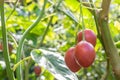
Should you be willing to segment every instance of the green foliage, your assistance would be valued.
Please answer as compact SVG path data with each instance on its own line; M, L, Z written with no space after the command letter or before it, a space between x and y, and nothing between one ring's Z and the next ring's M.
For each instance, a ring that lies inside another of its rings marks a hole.
M35 26L35 27L27 36L25 40L22 52L22 58L24 58L28 56L32 56L32 59L36 62L27 63L30 61L26 61L22 66L24 71L26 64L26 63L30 65L28 69L28 77L34 80L38 79L40 76L41 80L44 76L44 80L55 80L53 79L62 80L99 80L106 71L106 57L105 52L102 47L100 42L97 38L97 44L95 48L96 52L96 57L95 61L92 66L87 69L83 69L83 67L79 72L75 73L72 73L66 66L64 62L64 57L66 50L70 48L71 46L75 46L76 42L76 35L78 31L82 30L81 26L82 24L80 18L80 11L79 7L80 3L76 0L63 0L57 10L54 12L55 8L59 1L60 0L49 0L46 7L45 12L42 19L39 24ZM7 30L8 34L8 41L13 44L11 45L13 46L12 55L8 55L10 56L12 66L14 66L16 58L16 53L17 47L16 43L20 43L19 42L23 34L28 28L31 24L35 22L36 19L39 15L41 13L42 7L44 0L26 0L26 2L18 2L18 3L15 10L11 16L10 13L13 9L15 4L11 3L5 3L5 16L6 18L10 15L9 19L7 20L6 21ZM115 42L116 47L120 50L120 17L119 13L120 1L116 0L112 2L109 15L110 17L110 29L112 37ZM85 24L85 27L91 29L97 34L96 27L93 16L92 15L84 5L83 7L83 16ZM41 66L43 70L42 74L38 77L35 76L33 71L33 67L36 63L40 66ZM53 16L52 23L51 21L50 26L41 45L40 44L43 34L49 22L51 16ZM3 79L7 78L5 69L2 69L1 63L0 65L0 80L3 78ZM108 80L114 80L114 76L111 70L110 73L108 77ZM99 8L100 4L100 0L94 0L94 4ZM0 53L0 61L4 60L3 59L1 51ZM1 27L0 30L0 39L2 39ZM10 35L12 36L12 38L11 39Z
M41 49L39 50L35 49L37 50L33 50L31 53L32 59L41 66L45 66L43 67L45 68L51 72L57 80L62 80L60 79L65 80L67 79L68 80L78 80L74 73L71 72L65 65L64 59L60 54L60 53L53 52L46 50ZM43 63L45 64L40 64ZM44 59L44 63L43 61Z

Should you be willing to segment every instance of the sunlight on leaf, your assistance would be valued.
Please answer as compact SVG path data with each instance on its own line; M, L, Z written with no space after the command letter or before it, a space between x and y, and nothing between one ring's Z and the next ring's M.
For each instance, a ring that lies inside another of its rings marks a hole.
M57 52L53 52L41 49L37 50L33 50L31 53L31 57L32 55L33 61L34 59L36 63L37 62L40 66L41 64L40 61L41 63L43 59L45 59L47 60L44 60L44 64L41 65L44 66L47 65L45 68L51 72L57 80L78 80L77 76L68 69L65 64L63 56L62 56L58 53ZM43 53L44 57L43 55L44 58L41 58L41 55L38 55L40 52Z
M34 61L38 63L39 61L42 57L42 52L41 54L40 50L35 49L31 52L31 56Z

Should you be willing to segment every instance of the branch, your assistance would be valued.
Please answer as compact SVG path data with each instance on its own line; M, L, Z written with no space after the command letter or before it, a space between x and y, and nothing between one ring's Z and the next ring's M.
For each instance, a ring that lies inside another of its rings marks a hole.
M17 50L17 54L16 63L18 63L20 61L21 57L22 50L24 42L25 39L28 33L40 22L43 16L45 11L45 7L47 3L48 0L45 0L44 3L44 5L43 6L40 14L36 20L32 25L30 25L28 29L24 32L22 37L20 41L19 40L19 44ZM22 79L21 75L22 77L21 70L21 65L19 65L17 69L17 78L18 80L22 80L21 77Z
M96 7L92 4L94 3L89 2L86 0L81 0L82 1L81 4L87 8L91 13L92 14L94 14L94 12L97 12ZM76 1L80 2L80 0L78 0Z
M106 19L106 16L103 16L101 17L102 10L99 14L99 18L98 21L100 30L103 43L102 44L105 50L107 57L111 58L109 59L110 61L111 66L112 64L112 69L115 76L117 80L120 80L120 68L119 65L120 67L120 63L119 60L120 62L120 57L117 49L115 45L114 46L114 42L110 33L110 27L109 29L108 19Z
M102 3L101 7L102 9L101 14L101 18L108 18L109 9L111 1L112 0L103 0Z

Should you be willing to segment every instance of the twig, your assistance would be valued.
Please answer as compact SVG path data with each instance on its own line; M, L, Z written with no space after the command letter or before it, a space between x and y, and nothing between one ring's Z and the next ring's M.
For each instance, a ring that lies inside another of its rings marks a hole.
M86 0L81 0L83 1L79 4L83 4L91 13L92 15L93 13L93 11L97 9L95 8L91 8L91 4L93 3L91 3ZM77 1L81 2L78 0L77 0Z

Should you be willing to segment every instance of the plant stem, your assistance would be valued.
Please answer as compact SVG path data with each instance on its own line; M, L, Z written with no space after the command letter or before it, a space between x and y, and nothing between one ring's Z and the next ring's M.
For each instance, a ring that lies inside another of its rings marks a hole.
M101 29L99 29L101 33L101 38L103 42L102 44L104 47L106 54L109 59L110 63L112 67L113 72L117 80L120 80L120 66L119 68L120 64L119 60L120 62L120 57L117 49L115 45L114 46L114 41L112 40L112 36L111 36L108 22L108 18L109 8L111 1L112 0L103 0L102 3L101 8L103 9L99 12L98 17L99 15L98 19L99 27Z
M12 34L12 33L8 31L8 36L10 36L10 38L11 38L15 45L15 50L18 46L17 42L15 38Z
M29 80L29 69L31 66L33 62L32 58L28 60L27 64L25 64L25 80Z
M28 57L24 58L24 59L19 61L18 63L14 65L13 70L14 72L18 66L25 61L31 59L31 56Z
M96 26L98 35L98 37L102 43L101 39L101 35L99 29L99 25L97 19L98 21L98 17L96 13L99 12L97 10L93 10L92 13L93 14ZM94 4L93 6L93 1L91 0L89 0L91 4L91 6L90 4L91 8L95 8Z
M82 3L93 15L93 10L97 9L95 8L91 8L91 3L88 2L88 0L82 0L81 4ZM80 0L76 0L79 1L80 3Z
M85 28L83 15L82 6L82 1L80 0L80 10L82 22L82 38L84 42L85 38L85 31L84 33Z
M14 77L13 72L10 65L10 60L8 48L7 36L7 32L5 22L4 8L4 0L0 0L0 11L1 19L2 31L2 35L3 39L2 37L3 43L3 54L6 65L7 75L9 80L14 80Z
M14 3L14 7L10 14L8 16L6 20L7 21L11 16L14 12L16 8L18 0L16 0L15 5Z
M50 17L50 20L44 32L39 44L37 47L38 48L41 46L44 39L48 31L53 18L53 17L54 16Z
M120 64L120 61L119 63L120 59L117 48L116 47L114 44L114 43L110 34L109 26L108 25L108 21L105 20L100 18L99 22L100 26L101 30L100 28L101 32L101 35L104 47L106 54L109 59L112 66L112 71L113 69L114 75L115 75L117 80L120 80L120 66L119 68Z
M16 63L19 62L21 57L23 44L26 37L29 32L40 22L44 14L46 4L48 0L44 0L44 4L42 10L43 11L41 11L39 16L33 24L24 32L22 37L19 43L17 50L17 56ZM17 78L18 80L22 80L21 77L22 79L21 72L21 68L22 67L18 66L17 71Z
M105 44L104 46L102 39L101 38L100 28L98 22L98 16L99 15L95 14L99 12L97 10L93 10L92 13L93 14L96 26L98 35L98 37L100 41L103 45L103 48L105 48ZM110 58L107 58L107 62L106 71L102 76L100 80L106 80L108 75L109 75L110 64L109 59ZM95 8L95 7L92 0L89 0L91 4L90 3L91 7L91 8Z
M49 29L49 27L52 21L53 17L54 16L51 16L48 24L44 32L41 40L38 46L36 47L39 48L41 46L44 39ZM58 4L57 5L54 10L54 12L57 10L60 5L60 4L62 1L63 0L59 0Z

